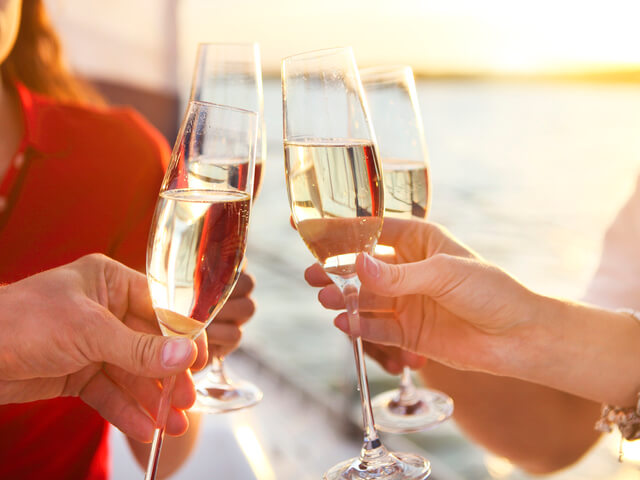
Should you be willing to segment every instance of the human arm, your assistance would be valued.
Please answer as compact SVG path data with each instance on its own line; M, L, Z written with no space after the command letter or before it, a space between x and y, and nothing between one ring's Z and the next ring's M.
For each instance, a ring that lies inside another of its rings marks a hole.
M364 340L399 347L428 357L451 367L519 378L557 388L592 400L619 405L634 405L639 386L640 366L634 368L640 336L638 322L629 315L579 303L539 295L527 289L503 271L479 258L437 226L423 222L389 220L381 241L396 247L401 265L386 264L363 254L357 260L357 270L363 286L361 332ZM342 297L334 286L328 286L319 294L325 306L342 307ZM338 328L348 330L345 313L336 318ZM593 372L608 372L594 376Z
M422 372L423 380L456 397L456 419L469 436L501 456L506 456L531 471L544 472L558 469L578 459L600 436L593 426L600 413L601 405L595 402L520 380L471 372L456 371L431 361ZM640 256L637 251L640 240L640 177L634 191L605 234L601 258L597 271L587 289L584 301L610 308L624 307L640 310Z
M148 293L144 276L102 255L89 255L70 264L44 272L0 288L1 329L0 348L0 403L18 403L61 396L78 396L124 432L143 441L150 441L153 431L153 421L145 411L160 398L160 389L155 378L178 374L178 381L167 428L171 434L181 434L186 428L186 419L180 409L189 408L195 397L195 390L186 370L191 364L202 365L206 360L204 352L199 355L194 342L184 339L167 339L160 336Z
M635 398L637 373L630 371L640 331L629 316L534 294L499 269L484 262L437 227L418 222L386 221L381 242L395 246L401 263L412 262L402 267L382 265L383 275L373 279L364 269L364 258L359 259L358 270L363 282L362 309L377 312L363 315L363 338L398 345L459 369L482 371L496 375L509 375L559 388L594 400L621 405L633 404ZM499 453L510 457L532 472L558 469L576 459L599 436L591 430L597 417L597 403L543 387L505 378L452 370L430 362L423 370L431 383L453 395L456 402L456 418L471 435ZM341 297L334 287L328 286L320 294L321 303L331 308L342 308ZM306 272L312 284L322 285L318 266ZM491 406L480 413L475 391L483 391L483 400ZM522 418L522 410L535 406L541 414ZM337 325L347 329L344 316L338 316ZM574 435L577 421L581 435ZM538 445L529 454L530 444ZM381 293L395 297L376 296Z
M513 378L477 372L456 370L431 360L420 372L420 376L427 385L447 393L454 399L455 406L453 418L468 438L498 456L507 458L514 464L531 473L538 474L550 473L565 468L579 460L597 441L601 435L593 428L599 416L601 404L545 386Z

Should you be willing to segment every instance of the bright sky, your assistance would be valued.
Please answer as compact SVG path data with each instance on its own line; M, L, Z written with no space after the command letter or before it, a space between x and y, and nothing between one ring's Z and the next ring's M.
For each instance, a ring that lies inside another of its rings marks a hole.
M348 44L353 46L359 64L395 63L409 63L418 71L466 72L470 71L522 71L600 67L640 66L640 3L636 0L541 0L533 1L511 0L323 0L319 3L296 0L237 0L233 1L189 0L184 3L183 25L190 25L189 31L183 31L185 38L207 38L217 41L254 39L262 43L265 69L278 71L281 56L312 49Z
M161 64L175 62L171 46L173 38L177 44L179 70L189 71L198 41L237 42L259 41L261 45L265 73L278 73L283 56L314 49L352 44L359 66L405 63L412 65L417 72L431 73L533 73L541 71L570 71L586 69L640 68L640 0L323 0L316 2L299 0L179 0L153 0L46 0L60 31L67 38L66 47L73 62L84 66L84 71L113 69L147 83L171 84L172 80L165 73L176 65L163 68ZM98 39L94 44L88 37L92 35Z

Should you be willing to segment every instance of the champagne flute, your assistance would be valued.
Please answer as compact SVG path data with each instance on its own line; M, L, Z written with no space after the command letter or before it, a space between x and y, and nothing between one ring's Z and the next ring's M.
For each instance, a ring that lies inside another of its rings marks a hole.
M427 478L430 472L430 463L417 455L391 453L383 446L376 430L370 402L362 340L358 334L360 323L358 308L360 283L355 270L356 257L361 252L372 253L382 226L383 190L374 137L357 69L351 47L310 52L286 58L282 66L285 165L289 198L293 219L300 235L326 272L343 293L350 324L363 414L364 440L359 457L345 461L331 468L322 478L329 480L347 479L371 480L419 480Z
M361 69L360 74L376 135L381 158L385 196L385 217L425 219L429 210L431 193L427 151L413 73L410 66L384 66ZM428 429L448 419L453 411L453 401L449 396L439 391L423 388L416 388L412 380L410 367L404 366L399 387L373 397L372 404L377 426L380 430L396 433L409 433ZM396 254L392 247L377 245L376 252L385 255Z
M267 150L267 141L264 117L264 104L260 48L258 43L199 43L196 62L192 80L190 99L226 105L257 112L258 116L258 132L256 154L254 182L254 199L258 195L262 182Z
M192 80L191 99L232 106L258 112L258 129L254 181L254 200L260 188L264 164L266 157L266 138L263 111L263 93L259 44L255 43L240 44L220 43L199 43L196 64ZM212 356L210 364L196 378L197 399L194 409L209 413L219 413L237 410L255 405L263 398L263 392L249 381L228 378L224 368L224 358L220 356Z
M245 252L252 196L257 126L256 113L208 103L191 101L189 105L173 151L171 161L160 190L147 249L147 278L152 301L162 333L167 336L182 336L194 339L207 327L227 300L239 276ZM155 480L175 376L163 379L163 388L145 480Z

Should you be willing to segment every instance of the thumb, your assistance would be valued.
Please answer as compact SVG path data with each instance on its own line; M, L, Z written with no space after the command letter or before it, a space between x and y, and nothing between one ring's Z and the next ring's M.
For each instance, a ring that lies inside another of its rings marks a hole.
M135 375L160 378L180 373L190 367L196 359L197 353L197 348L193 340L183 337L167 337L135 331L129 328L113 316L112 321L101 323L109 326L105 335L97 344L97 350L91 360L95 361L111 363Z
M439 278L443 272L433 264L432 258L417 262L396 265L383 262L363 252L357 259L356 266L358 275L363 285L374 293L385 296L392 297L413 294L433 295L438 289Z

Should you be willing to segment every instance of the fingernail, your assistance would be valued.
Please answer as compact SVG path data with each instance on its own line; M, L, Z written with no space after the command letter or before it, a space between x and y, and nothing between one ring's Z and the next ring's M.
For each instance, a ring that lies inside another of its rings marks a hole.
M336 327L346 333L349 333L349 323L347 318L346 315L339 315L335 320L334 322Z
M366 272L370 277L374 278L378 278L380 274L380 268L376 261L369 255L365 253L364 256L364 267Z
M191 355L192 349L191 340L184 338L168 340L163 347L162 354L162 362L165 367L170 368L180 365L187 358Z

